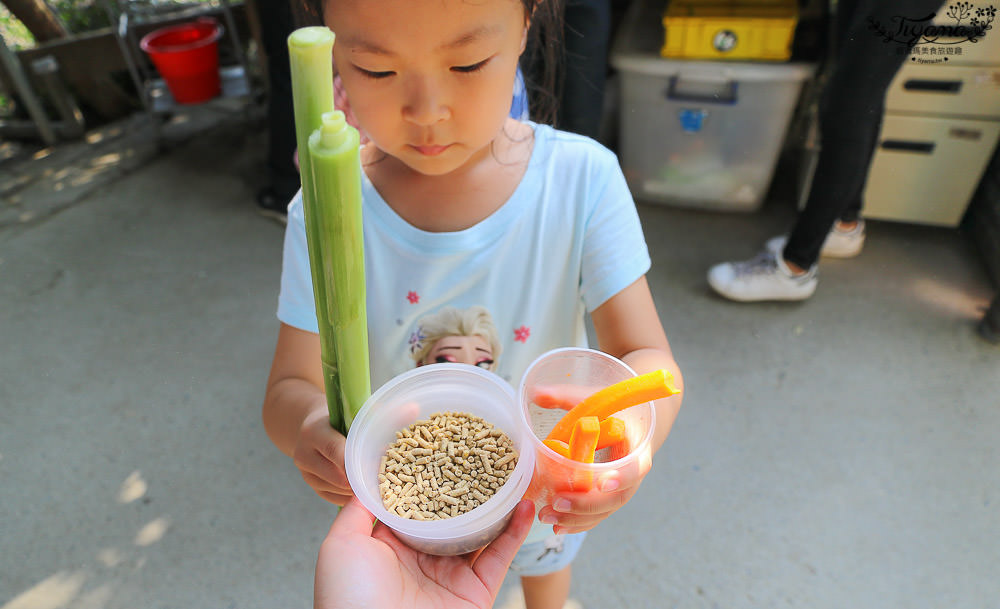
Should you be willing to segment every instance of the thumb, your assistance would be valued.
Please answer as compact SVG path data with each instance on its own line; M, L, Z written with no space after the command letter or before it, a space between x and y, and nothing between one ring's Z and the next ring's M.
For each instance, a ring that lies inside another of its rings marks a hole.
M516 507L510 523L503 533L487 546L483 550L478 556L472 566L473 570L489 591L491 598L495 598L514 557L529 532L534 516L534 504L528 500L522 500Z
M352 497L350 501L342 508L333 523L327 538L357 534L370 535L376 518L363 505L357 497Z

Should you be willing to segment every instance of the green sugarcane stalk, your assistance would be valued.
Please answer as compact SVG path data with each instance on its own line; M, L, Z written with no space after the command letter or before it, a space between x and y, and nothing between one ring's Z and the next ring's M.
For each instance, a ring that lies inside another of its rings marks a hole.
M342 112L334 111L332 61L333 32L323 26L297 29L288 38L291 67L293 100L307 241L320 340L325 389L331 426L345 434L370 393L370 379L361 208L359 137L357 130L347 124Z
M359 132L347 124L343 112L335 111L323 115L321 128L311 135L309 141L310 170L318 204L313 211L313 234L320 243L324 285L333 287L333 294L328 294L325 303L333 332L332 346L335 354L335 366L331 369L325 364L328 396L331 382L337 389L346 433L370 393L370 380L365 271L363 248Z

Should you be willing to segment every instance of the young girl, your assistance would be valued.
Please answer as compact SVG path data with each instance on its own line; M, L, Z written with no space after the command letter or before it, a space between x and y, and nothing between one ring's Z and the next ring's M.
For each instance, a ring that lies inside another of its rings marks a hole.
M536 356L555 347L586 345L585 314L590 314L600 349L624 360L639 373L665 368L682 381L645 280L650 261L634 204L614 155L590 139L507 117L517 69L533 19L541 19L546 6L529 0L338 0L325 3L323 20L337 35L333 55L354 114L371 141L362 148L365 252L372 388L412 368L411 340L422 318L449 306L463 309L479 305L488 311L503 343L497 373L515 385ZM329 428L301 201L297 195L289 207L278 315L281 324L263 408L264 425L275 444L293 459L308 484L325 499L342 506L351 496L343 465L344 438ZM568 595L571 563L586 532L626 503L636 491L649 464L640 473L602 479L593 492L562 494L538 512L539 524L515 559L528 609L561 608ZM666 438L680 405L679 395L659 402L654 449Z

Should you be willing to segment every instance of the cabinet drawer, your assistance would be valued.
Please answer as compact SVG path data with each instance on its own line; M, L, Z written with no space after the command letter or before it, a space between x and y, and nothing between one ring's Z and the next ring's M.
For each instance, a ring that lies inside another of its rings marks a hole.
M1000 136L1000 121L971 120L886 114L865 187L863 215L870 218L957 227Z
M1000 66L958 66L935 64L922 64L906 63L899 70L886 93L885 104L887 112L906 112L982 118L1000 118Z

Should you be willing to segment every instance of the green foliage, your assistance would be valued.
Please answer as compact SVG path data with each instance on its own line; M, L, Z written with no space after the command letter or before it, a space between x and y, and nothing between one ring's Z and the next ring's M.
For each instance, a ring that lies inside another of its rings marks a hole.
M108 16L103 6L95 0L48 0L49 5L53 8L70 33L81 33L91 31L109 26Z
M15 50L30 47L34 45L34 39L26 27L7 10L6 7L0 4L0 32L6 44L11 50Z
M100 0L45 0L72 35L101 29L110 25L104 5ZM24 25L0 3L0 32L9 47L14 50L33 47L35 42L34 38ZM154 10L164 10L172 6L213 3L215 0L132 0L135 5L142 5Z

